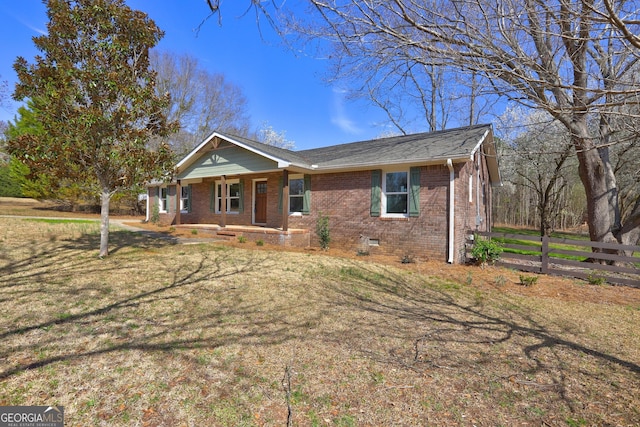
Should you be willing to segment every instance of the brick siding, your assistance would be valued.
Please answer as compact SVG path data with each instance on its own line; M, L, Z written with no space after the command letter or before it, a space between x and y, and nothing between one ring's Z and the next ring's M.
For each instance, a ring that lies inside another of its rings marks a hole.
M300 241L313 246L320 246L315 231L318 215L329 216L331 246L355 251L362 249L362 243L366 238L378 240L379 246L369 246L370 253L385 253L422 259L447 260L448 248L449 171L446 165L420 167L420 213L418 217L398 218L372 217L370 213L371 193L371 171L359 171L339 173L315 174L311 176L311 211L309 215L289 215L289 228L309 229L311 233L310 239ZM479 230L486 230L490 226L487 207L490 200L489 178L485 162L480 163L480 171L483 182L480 198L476 198L477 176L474 163L470 161L462 164L455 164L455 262L464 262L464 247L467 230L476 229L476 218L478 211L482 219ZM252 225L253 193L253 179L267 179L267 227L278 228L282 226L282 215L278 210L279 186L282 172L242 176L244 183L244 212L237 214L226 214L227 224ZM181 223L219 224L222 216L211 211L210 207L211 187L215 179L209 178L192 185L192 212L181 214ZM175 221L175 187L173 187L170 213L160 215L162 223L169 224ZM469 174L473 174L472 202L469 202ZM157 202L157 192L150 191L150 206ZM480 199L479 210L476 203Z

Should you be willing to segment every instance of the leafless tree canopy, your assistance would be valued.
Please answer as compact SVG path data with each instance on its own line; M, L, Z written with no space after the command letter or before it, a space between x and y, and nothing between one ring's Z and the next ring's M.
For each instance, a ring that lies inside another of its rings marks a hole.
M180 55L168 52L157 52L153 51L150 58L152 67L157 73L157 90L159 94L170 93L171 100L166 112L169 120L180 123L180 131L171 137L172 146L179 157L188 152L214 130L229 132L242 136L248 135L250 125L247 100L240 87L230 81L221 73L212 73L204 69L194 57L186 54Z
M579 175L586 192L589 229L592 240L600 241L615 240L634 244L640 237L640 198L636 198L623 216L620 204L620 192L610 147L623 141L634 141L638 138L638 125L621 127L620 117L636 119L640 90L637 74L640 49L640 16L637 2L632 0L503 0L492 2L480 0L308 0L309 12L291 15L281 25L328 48L326 53L333 61L337 75L360 81L359 90L367 95L388 114L390 120L402 130L403 106L410 97L425 106L425 123L444 122L448 109L434 101L444 86L455 96L458 88L451 76L468 83L469 116L473 118L477 101L501 97L547 113L566 128L577 159ZM252 0L247 4L258 12L270 13L261 2L259 9ZM638 150L635 141L631 148L635 157ZM434 116L435 107L441 108Z

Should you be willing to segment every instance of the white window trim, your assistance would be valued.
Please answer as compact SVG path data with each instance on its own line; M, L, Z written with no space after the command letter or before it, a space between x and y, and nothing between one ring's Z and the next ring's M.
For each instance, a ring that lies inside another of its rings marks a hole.
M409 206L410 200L409 200L411 188L410 178L411 174L409 169L395 169L393 170L383 170L381 178L382 182L381 189L381 217L390 218L408 218L410 215L409 211L411 207ZM407 187L405 193L399 192L394 192L390 194L406 194L407 198L407 213L387 213L387 206L386 175L389 173L397 173L399 172L406 173L407 177Z
M158 209L159 213L167 213L168 211L169 203L167 199L169 194L168 191L168 186L161 186L163 187L158 187ZM162 191L165 190L167 195L166 197L162 197ZM166 202L167 207L166 205L163 210L163 201Z
M189 185L183 185L185 186L181 186L180 203L180 209L181 213L188 213L188 209L185 206L184 200L187 199L191 204L191 194L188 189L189 189ZM187 192L187 197L183 197L182 190L183 192L186 188Z
M303 193L300 195L293 195L289 194L289 213L288 211L289 216L302 216L302 212L300 211L291 211L291 197L297 197L302 199L304 204L304 174L293 174L288 176L289 184L289 190L291 187L291 181L300 179L303 183Z
M217 214L221 214L221 210L218 207L218 199L221 195L218 194L218 186L222 184L222 180L216 180L214 186L215 184L214 190L215 188L214 195L214 212ZM227 191L226 193L227 197L227 201L231 200L229 196L228 186L234 184L239 184L240 179L229 179L225 181L227 187ZM230 208L231 203L227 202L227 209L226 214L236 215L241 212L231 211ZM242 194L237 198L242 197Z

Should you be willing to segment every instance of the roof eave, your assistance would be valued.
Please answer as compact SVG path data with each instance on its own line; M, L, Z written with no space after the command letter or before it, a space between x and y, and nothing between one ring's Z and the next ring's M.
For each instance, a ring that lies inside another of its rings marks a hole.
M337 172L353 170L364 170L376 168L385 169L402 166L423 165L444 165L449 158L454 163L461 163L470 161L470 157L466 156L450 157L446 156L442 157L426 159L418 159L404 160L392 162L371 162L355 163L347 165L331 165L327 166L317 165L309 170L316 172L320 172L324 173L331 172Z

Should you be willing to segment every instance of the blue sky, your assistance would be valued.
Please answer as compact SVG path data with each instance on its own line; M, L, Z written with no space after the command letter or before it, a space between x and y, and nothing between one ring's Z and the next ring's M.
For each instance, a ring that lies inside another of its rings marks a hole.
M345 99L343 87L324 84L323 80L329 64L324 60L295 54L281 46L265 20L261 22L262 38L252 12L241 18L250 0L230 0L222 3L222 26L216 17L212 17L201 26L198 34L195 30L209 13L205 0L126 0L129 6L147 13L166 33L158 47L162 50L190 54L199 59L201 65L213 72L220 73L242 89L248 101L250 118L255 131L265 122L279 132L284 131L287 139L295 142L295 149L304 149L374 138L386 132L385 117L380 111L363 103L354 103ZM46 9L40 0L0 1L0 79L9 81L9 92L13 91L16 78L12 66L16 56L24 56L30 63L37 52L31 38L46 31ZM11 102L6 106L0 107L0 120L13 120L20 103Z

